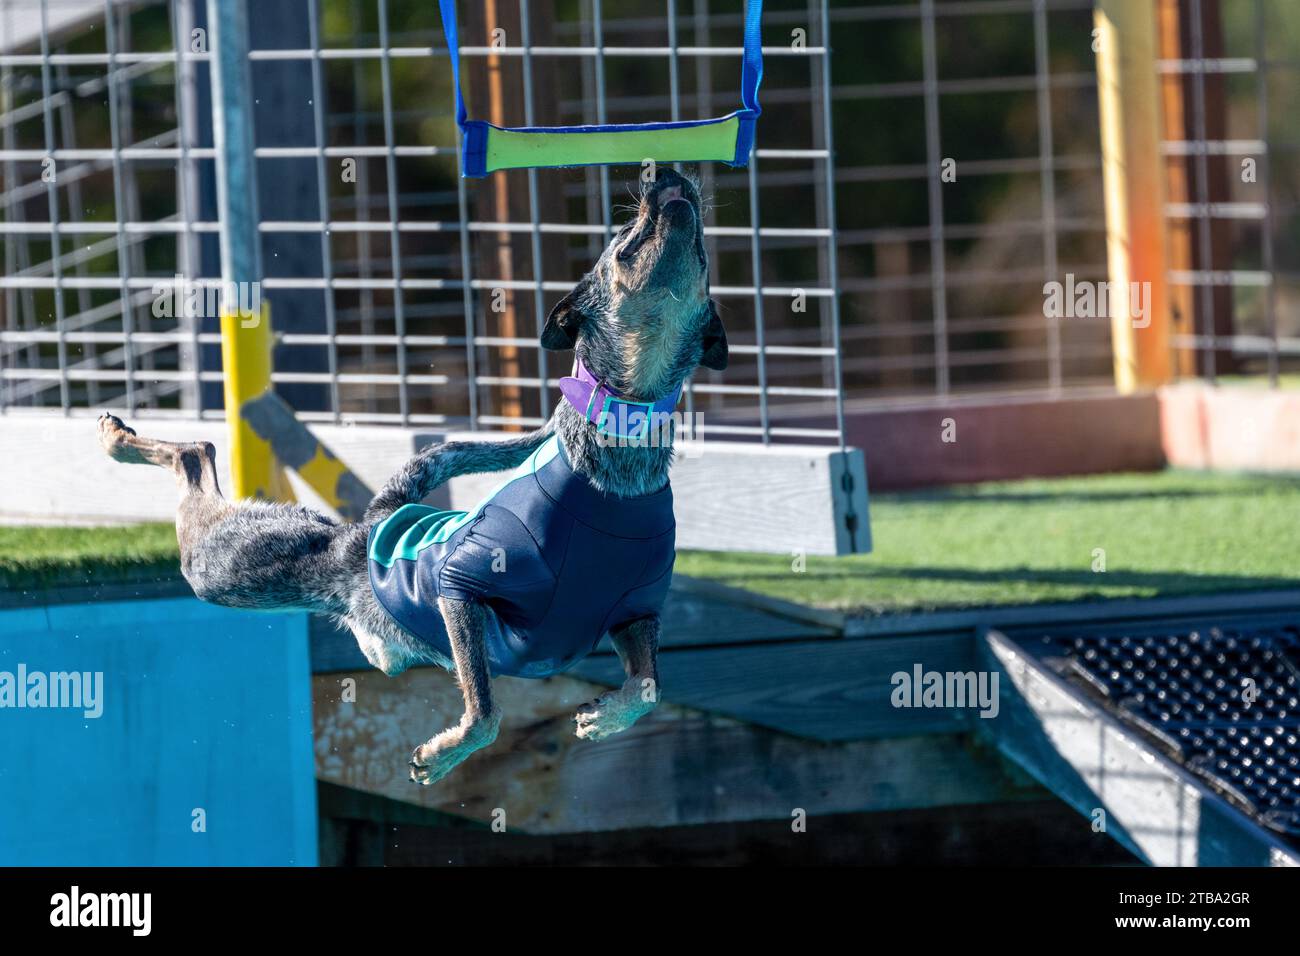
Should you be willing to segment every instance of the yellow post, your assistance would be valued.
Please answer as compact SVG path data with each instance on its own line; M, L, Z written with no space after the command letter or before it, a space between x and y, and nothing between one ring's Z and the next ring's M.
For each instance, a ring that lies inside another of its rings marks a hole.
M231 472L234 497L291 501L295 500L292 490L269 444L252 429L242 413L244 403L265 393L271 388L272 339L269 303L263 302L260 314L223 313L220 318L226 417L230 438Z
M1126 393L1167 383L1172 377L1169 301L1166 286L1165 198L1157 69L1157 37L1155 0L1097 0L1094 12L1108 262L1115 381L1118 391Z

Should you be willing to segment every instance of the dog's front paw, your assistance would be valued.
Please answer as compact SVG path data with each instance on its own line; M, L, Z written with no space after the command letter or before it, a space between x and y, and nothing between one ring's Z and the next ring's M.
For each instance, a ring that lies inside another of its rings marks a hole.
M410 763L410 780L424 786L431 785L446 776L474 752L487 746L495 740L499 729L500 717L493 716L470 722L464 721L459 725L442 732L413 751Z
M596 700L581 707L574 716L576 737L586 740L602 740L628 729L639 719L655 707L654 699L647 700L643 694L623 688L603 695Z
M415 748L410 761L410 780L423 786L428 786L443 778L469 755L459 756L450 749L430 751L432 740Z

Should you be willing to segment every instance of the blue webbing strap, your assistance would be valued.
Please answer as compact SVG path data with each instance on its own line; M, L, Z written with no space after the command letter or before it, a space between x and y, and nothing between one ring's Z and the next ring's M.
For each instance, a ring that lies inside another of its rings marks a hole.
M758 91L763 73L761 37L761 18L762 0L747 0L746 7L744 33L744 49L742 73L742 104L756 116L761 113L758 98Z
M439 0L442 25L450 56L455 89L457 112L457 124L463 130L467 120L467 112L461 85L458 29L455 0Z
M763 69L761 37L761 0L746 0L741 91L744 110L738 112L739 122L735 155L729 166L746 166L753 146L757 119L761 112L758 97L758 90L762 79Z
M456 122L462 133L462 176L479 177L486 175L487 124L480 121L469 121L461 84L458 27L455 0L439 0L442 25L450 56L456 100Z
M745 166L753 145L757 118L761 113L758 95L763 73L761 34L762 0L745 0L744 43L741 85L742 109L732 114L739 120L735 155L728 165ZM487 137L491 124L478 120L469 120L460 77L460 59L456 0L439 0L442 25L450 56L456 100L456 120L463 137L462 173L466 176L482 176L486 174ZM534 128L540 131L582 133L678 127L718 122L729 117L683 123L655 123L628 125L611 124L557 128ZM515 131L526 131L531 128L521 127Z

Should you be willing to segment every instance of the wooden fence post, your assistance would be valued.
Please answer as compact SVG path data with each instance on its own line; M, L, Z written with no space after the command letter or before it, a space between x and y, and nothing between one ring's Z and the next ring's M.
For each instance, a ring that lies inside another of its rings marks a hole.
M1116 388L1127 393L1164 384L1172 379L1170 320L1166 281L1165 195L1157 64L1156 0L1096 0L1094 16L1106 222L1110 312Z

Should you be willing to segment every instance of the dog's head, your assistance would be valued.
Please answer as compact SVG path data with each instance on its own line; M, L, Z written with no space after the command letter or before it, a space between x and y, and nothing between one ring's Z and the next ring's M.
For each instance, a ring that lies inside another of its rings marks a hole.
M646 401L668 394L699 365L719 371L727 366L726 335L708 292L708 262L703 240L702 215L698 187L691 180L666 167L659 169L655 181L644 185L634 218L619 230L590 272L551 311L540 341L548 350L576 349L586 367L626 397Z

